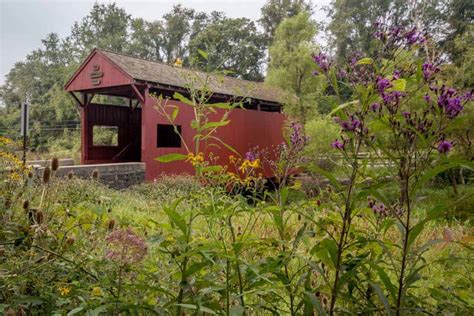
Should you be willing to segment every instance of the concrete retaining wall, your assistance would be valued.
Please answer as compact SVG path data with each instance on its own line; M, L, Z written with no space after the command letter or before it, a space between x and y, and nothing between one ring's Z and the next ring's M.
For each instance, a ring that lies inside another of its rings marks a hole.
M71 173L76 177L84 179L91 179L95 170L98 174L98 181L111 187L117 189L121 189L144 182L145 178L145 163L139 162L131 162L129 163L97 164L64 166L60 166L56 173L56 177L66 177ZM41 179L44 168L40 167L35 169L38 176Z

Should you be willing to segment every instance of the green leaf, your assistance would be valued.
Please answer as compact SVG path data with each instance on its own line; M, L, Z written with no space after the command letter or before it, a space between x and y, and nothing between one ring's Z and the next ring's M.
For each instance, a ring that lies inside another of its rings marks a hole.
M411 193L412 194L416 193L420 189L424 188L427 182L440 173L455 167L462 167L470 170L474 170L474 164L471 162L463 160L452 160L448 161L446 160L424 173L417 181Z
M201 262L195 263L192 265L185 271L184 276L186 278L199 271L204 268L204 267L208 265L208 262L204 261L205 262Z
M410 249L411 245L415 242L416 239L423 230L423 229L425 225L428 220L424 220L418 223L410 229L408 236L407 245L407 249Z
M384 269L374 264L372 264L372 266L376 271L380 279L384 284L385 287L389 292L393 300L395 300L397 295L397 291L395 286L392 283L390 279L384 270Z
M73 309L67 313L67 316L71 316L76 314L80 312L85 308L83 307L78 307Z
M171 120L174 121L175 121L175 120L177 117L179 113L179 109L178 107L174 109L171 116Z
M401 78L402 79L397 79L392 81L392 88L389 90L401 91L405 91L406 87L406 80Z
M319 300L313 293L309 292L305 292L305 296L316 310L317 311L317 315L320 316L326 315L321 303ZM314 314L309 314L312 315Z
M202 128L203 129L207 129L219 127L228 125L230 122L230 120L227 120L225 121L209 122L203 125Z
M176 161L183 160L187 158L187 155L176 153L172 153L164 155L163 155L154 159L158 161L158 162L165 163L167 163Z
M179 214L172 208L165 206L164 208L164 212L167 214L170 219L183 233L185 236L187 233L187 227L184 218Z
M384 306L386 313L386 315L390 315L392 314L390 304L387 299L382 290L377 284L369 281L369 283L374 289L377 295L381 301Z
M365 57L367 58L364 58L360 59L357 63L357 65L364 65L373 64L373 59L371 58Z
M200 49L198 49L198 53L206 60L208 60L208 52L204 51Z
M192 106L194 106L194 103L189 99L183 95L178 92L176 92L173 94L173 98L178 100L184 103L185 104Z
M227 109L232 109L236 106L232 106L231 104L227 103L213 103L209 104L209 105L214 108Z
M359 101L360 100L356 100L352 101L341 104L331 111L328 115L328 117L330 117L336 113L349 106L357 104Z

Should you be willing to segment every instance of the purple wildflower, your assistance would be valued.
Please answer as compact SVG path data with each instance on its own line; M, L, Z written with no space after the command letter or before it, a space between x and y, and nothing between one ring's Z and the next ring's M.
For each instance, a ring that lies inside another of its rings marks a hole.
M416 27L413 27L411 30L406 32L403 36L405 39L408 45L413 45L417 43L421 43L425 42L425 38L422 33L418 31Z
M381 107L382 106L378 103L374 103L370 106L371 108L371 110L375 112L379 110Z
M423 97L424 99L427 103L431 103L431 96L427 94L426 93Z
M440 71L440 68L431 63L427 63L427 62L422 65L422 69L423 75L425 81L429 81L434 75Z
M452 148L453 145L452 142L444 140L438 144L438 148L437 148L439 152L440 153L444 154L449 152Z
M385 89L390 88L392 85L389 79L383 78L379 76L378 78L377 76L376 83L377 90L380 94L384 93Z
M108 247L107 252L106 250L105 258L118 263L125 264L134 264L139 263L143 260L147 253L148 249L144 239L135 234L131 228L116 230L109 234L105 239L107 243Z
M344 131L349 132L353 132L361 126L361 124L360 120L359 120L353 116L350 116L352 117L348 120L340 122L340 125Z
M291 123L291 127L290 125L291 130L290 139L291 145L295 148L303 148L306 143L308 139L307 138L304 134L303 131L302 125L297 123Z
M335 141L331 143L331 147L335 149L343 149L345 145L344 143L339 140L335 140Z
M249 151L245 153L245 159L251 162L255 161L257 159L257 155L253 152L251 151Z
M325 54L321 52L317 55L313 55L313 59L315 62L323 72L327 72L329 69L331 65L331 63L328 56Z
M456 90L452 88L446 89L447 88L443 85L439 91L438 102L438 106L443 109L446 114L448 118L455 118L462 111L464 107L461 103L462 101L462 97L456 95Z
M399 70L394 70L393 75L392 75L394 80L395 80L399 79L401 75L401 71Z
M406 111L405 111L401 113L403 114L402 115L407 119L410 117L411 113Z

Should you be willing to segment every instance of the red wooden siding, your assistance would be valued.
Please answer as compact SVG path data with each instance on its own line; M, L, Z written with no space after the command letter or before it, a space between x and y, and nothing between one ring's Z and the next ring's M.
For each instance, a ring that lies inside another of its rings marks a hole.
M141 117L141 109L138 108L132 111L130 107L98 104L90 104L83 111L85 114L85 122L83 118L82 136L83 142L83 164L135 161L140 161ZM118 127L118 146L93 146L93 126L114 126Z
M218 128L216 136L234 148L240 155L244 156L246 152L257 146L261 149L267 149L271 152L274 147L283 142L282 130L284 123L284 115L278 113L264 112L252 110L235 109L229 114L230 124L224 127ZM194 170L189 162L180 161L169 163L159 163L154 158L171 153L178 153L187 154L184 144L181 148L157 148L157 124L170 124L167 120L156 111L153 107L155 101L148 95L142 111L142 151L141 156L142 160L147 165L146 180L153 180L161 174L172 174L187 173L192 174ZM192 108L177 101L167 101L171 104L179 106L180 112L174 124L181 125L183 137L189 146L193 146L193 131L190 126L193 115ZM221 145L220 148L211 147L207 149L220 157L219 164L227 165L229 155L237 156L233 152ZM216 117L223 115L223 110L217 112ZM264 174L268 177L272 176L267 169Z
M134 80L99 52L95 51L72 78L66 86L66 91L77 91L95 89L108 87L112 87L131 84ZM93 84L91 77L91 73L98 72L103 75L100 78L100 84ZM98 70L93 69L98 66Z

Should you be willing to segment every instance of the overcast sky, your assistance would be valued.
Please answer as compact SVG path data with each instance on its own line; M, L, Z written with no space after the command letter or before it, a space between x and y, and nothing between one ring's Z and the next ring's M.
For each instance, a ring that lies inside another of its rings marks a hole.
M74 22L78 21L88 14L95 1L90 0L0 0L0 85L4 83L5 76L17 61L22 61L30 51L41 47L41 40L49 33L57 33L62 37L69 35L70 29ZM228 17L245 17L255 20L259 18L261 8L266 1L262 0L125 0L116 1L96 1L106 3L115 2L134 17L140 17L151 21L159 19L176 4L181 4L186 7L194 8L199 11L210 12L215 10L225 12ZM315 18L320 21L326 16L320 8L328 4L331 0L315 0L316 9Z

